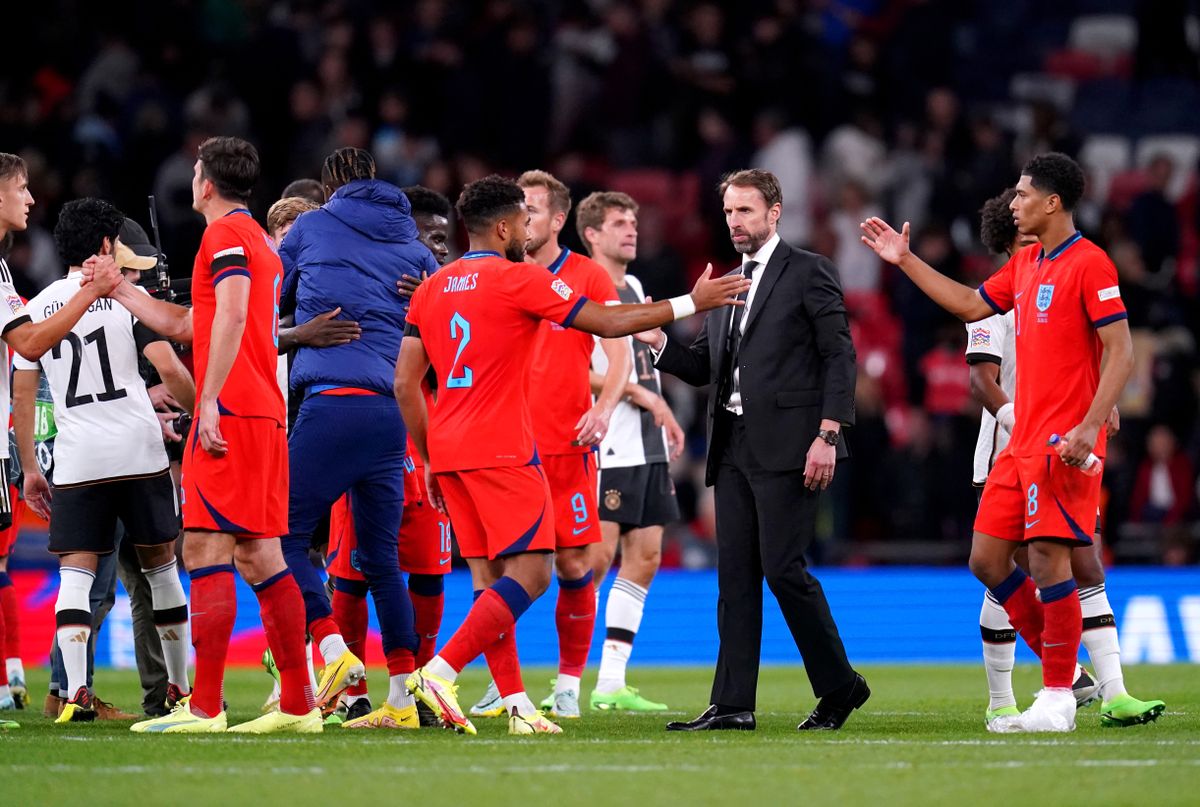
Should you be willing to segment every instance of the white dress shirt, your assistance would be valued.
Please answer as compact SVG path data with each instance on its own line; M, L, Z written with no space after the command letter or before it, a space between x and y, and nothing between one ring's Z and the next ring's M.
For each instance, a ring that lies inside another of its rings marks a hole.
M751 277L751 286L747 294L744 309L739 324L739 340L744 334L756 293L768 263L780 241L780 237L777 232L753 254L743 254L742 266L751 261L758 263ZM734 366L733 373L732 390L729 401L724 405L729 411L738 416L742 416L742 409L740 389L740 370ZM657 350L650 349L656 364L669 337L664 337L663 347ZM733 310L732 307L724 314L732 318Z
M751 286L748 292L743 311L739 323L739 339L744 335L757 290L764 274L766 266L780 241L780 236L776 232L754 255L744 254L742 263L743 269L749 261L755 261L757 265L751 277ZM729 400L725 406L729 411L738 416L743 415L740 388L740 369L734 365L733 370L732 388ZM734 311L731 307L730 316L732 317Z

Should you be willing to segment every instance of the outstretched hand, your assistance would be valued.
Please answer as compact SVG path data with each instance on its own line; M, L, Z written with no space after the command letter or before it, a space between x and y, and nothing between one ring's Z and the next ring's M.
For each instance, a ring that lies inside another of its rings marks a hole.
M710 310L727 305L744 305L744 301L737 299L740 295L748 291L752 282L740 273L731 273L718 278L713 278L713 267L710 262L697 281L691 293L697 312Z
M901 232L897 233L891 226L878 217L872 217L860 223L860 228L863 233L862 242L873 250L880 258L889 263L897 265L910 254L910 225L908 221L903 224Z

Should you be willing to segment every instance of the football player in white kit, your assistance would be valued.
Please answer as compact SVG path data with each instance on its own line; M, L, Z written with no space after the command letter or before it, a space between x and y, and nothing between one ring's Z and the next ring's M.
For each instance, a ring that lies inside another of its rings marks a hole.
M641 621L648 590L660 564L664 525L681 517L667 463L681 454L685 435L661 394L661 382L647 345L629 338L634 361L625 396L611 415L608 432L599 446L600 479L599 508L602 542L593 547L593 575L597 588L603 583L619 546L622 558L619 573L610 591L605 614L605 637L597 684L590 698L591 709L645 712L666 711L667 705L648 700L626 682L626 668ZM589 255L610 273L621 303L647 302L640 281L625 270L636 256L638 205L629 195L615 192L597 192L584 199L577 209L577 229ZM593 354L592 390L597 392L609 363L598 343Z
M118 519L135 548L151 589L154 618L168 672L168 702L177 701L189 693L187 666L189 639L187 604L176 566L175 542L180 526L178 506L163 439L163 430L138 369L138 357L174 356L167 342L137 321L118 301L96 298L61 341L36 362L19 356L14 362L15 373L46 373L53 399L57 433L54 449L54 484L51 490L33 458L32 418L25 414L16 418L17 444L26 463L25 495L31 509L50 518L49 550L60 558L59 596L55 607L57 632L71 695L56 722L63 723L95 720L96 706L86 685L87 647L93 623L89 597L99 557L113 552ZM94 198L69 202L61 211L54 235L59 252L70 268L68 274L29 301L27 313L36 322L46 319L89 290L80 286L82 263L93 255L113 254L119 263L132 269L153 258L138 258L116 237L126 217L112 205Z

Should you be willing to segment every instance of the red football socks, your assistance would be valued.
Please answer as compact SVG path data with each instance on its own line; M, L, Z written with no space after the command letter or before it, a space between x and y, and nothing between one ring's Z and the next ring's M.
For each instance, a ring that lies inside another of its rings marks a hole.
M515 625L483 652L490 672L501 696L506 697L525 691L523 683L515 638Z
M305 612L303 598L291 572L286 569L267 580L252 586L258 599L266 637L280 675L280 711L287 714L304 715L316 707L308 670L308 656L305 644Z
M1042 635L1042 649L1043 685L1047 688L1071 688L1075 680L1078 655L1082 632L1082 615L1078 591L1073 579L1041 589L1045 623Z
M581 677L586 664L591 643L596 615L595 589L592 583L592 574L590 570L584 577L573 581L565 581L559 577L559 591L556 607L556 622L559 641L560 657L558 670L560 674Z
M192 642L196 656L194 684L189 705L194 714L204 717L214 717L223 711L223 680L227 654L236 615L236 596L232 564L200 568L191 573L191 620ZM303 606L301 602L298 613L303 613Z
M335 587L332 600L333 618L341 630L341 634L351 652L366 665L367 659L368 609L365 584L362 596ZM348 695L361 696L368 694L366 678L346 690Z
M419 639L419 645L416 657L416 666L423 666L436 654L436 644L444 609L444 594L440 593L432 596L428 596L416 593L410 588L409 593L414 612L414 627Z
M0 686L5 686L9 685L9 680L7 674L7 666L6 662L7 654L7 645L6 647L7 632L5 615L2 608L0 610Z
M413 672L416 668L414 653L406 648L394 648L386 653L386 661L389 676L406 675Z
M485 590L469 611L465 620L438 655L458 672L493 645L505 634L511 632L516 622L513 612L506 601L494 588Z
M1031 578L1026 577L1013 594L1002 602L1011 624L1035 654L1041 658L1044 620L1043 605L1037 598L1037 589Z
M0 631L0 639L5 649L5 656L0 658L15 658L20 656L20 617L16 590L9 579L9 585L0 586L0 611L3 627Z

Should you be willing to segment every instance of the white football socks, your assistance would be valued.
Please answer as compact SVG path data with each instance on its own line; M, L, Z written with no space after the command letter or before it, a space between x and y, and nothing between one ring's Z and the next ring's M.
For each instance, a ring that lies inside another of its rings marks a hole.
M1081 589L1079 591L1083 621L1082 643L1086 648L1095 671L1100 688L1102 700L1106 702L1126 693L1121 665L1119 640L1112 609L1107 597L1105 583Z
M331 634L320 640L319 644L319 648L321 655L327 664L336 661L344 654L349 652L349 648L340 634Z
M178 573L176 560L172 560L154 569L141 569L150 585L155 626L161 643L169 683L176 685L184 694L190 691L188 680L188 653L191 643L186 598Z
M990 592L985 591L980 617L983 656L989 691L989 711L1017 705L1011 684L1016 652L1016 635L1005 610L994 598Z
M398 674L389 677L389 693L386 702L395 708L401 709L413 706L415 703L415 699L408 691L405 684L408 674Z
M631 655L633 642L643 617L645 602L648 592L646 588L618 576L614 581L607 601L605 618L606 626L606 638L603 646L596 691L603 694L615 693L626 686L626 669Z
M69 698L73 698L78 689L86 685L87 667L87 650L91 632L90 590L96 574L88 570L74 567L63 567L60 571L60 587L55 607L58 643L67 677L66 685Z

